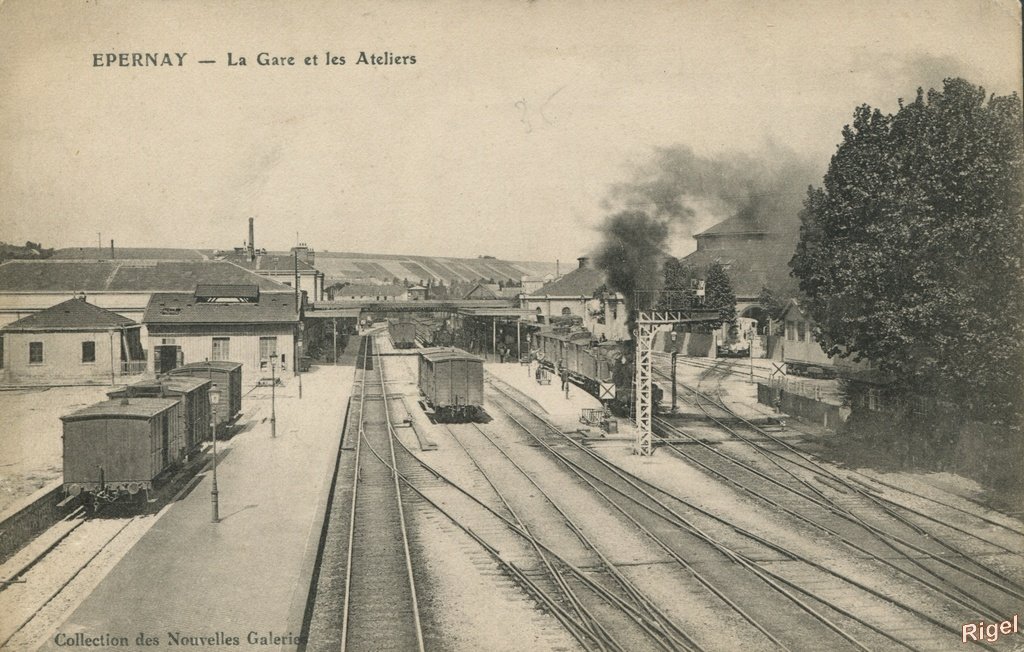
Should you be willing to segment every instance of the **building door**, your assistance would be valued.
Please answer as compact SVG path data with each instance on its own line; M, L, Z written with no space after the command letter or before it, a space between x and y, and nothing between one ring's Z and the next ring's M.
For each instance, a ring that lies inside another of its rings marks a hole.
M154 363L156 374L166 373L180 365L180 360L182 359L182 355L180 347L175 345L160 345L155 347L155 356Z

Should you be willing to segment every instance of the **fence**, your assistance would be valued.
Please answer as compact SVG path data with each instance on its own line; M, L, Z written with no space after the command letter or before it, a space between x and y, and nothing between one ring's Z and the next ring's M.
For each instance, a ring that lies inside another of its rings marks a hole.
M797 394L785 389L758 383L758 402L762 404L776 407L785 413L799 417L809 422L816 423L825 428L835 431L840 427L845 419L840 406L827 403L809 396Z
M132 375L140 375L146 373L147 367L147 360L140 360L136 361L121 361L121 376Z

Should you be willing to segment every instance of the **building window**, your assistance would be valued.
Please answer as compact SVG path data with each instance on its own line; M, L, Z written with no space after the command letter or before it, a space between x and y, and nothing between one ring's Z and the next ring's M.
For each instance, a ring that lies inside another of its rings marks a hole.
M797 337L798 341L805 341L806 337L806 322L801 320L802 321L797 322Z
M214 337L212 341L212 349L211 360L218 361L226 361L230 359L230 355L229 346L230 338L224 337Z
M96 361L95 348L95 341L82 341L82 363L92 363Z
M794 322L790 321L786 321L785 326L785 331L786 339L790 341L795 340L795 326Z
M43 364L43 342L29 342L29 364Z
M569 307L566 307L562 308L561 313L563 316L567 316L572 314L570 308Z
M260 369L265 369L269 363L270 359L277 355L277 336L270 336L268 337L260 337L259 343Z

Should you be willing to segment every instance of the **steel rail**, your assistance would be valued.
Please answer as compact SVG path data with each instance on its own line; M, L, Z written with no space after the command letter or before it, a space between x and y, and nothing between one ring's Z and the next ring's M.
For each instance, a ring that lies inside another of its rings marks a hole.
M516 399L503 390L495 387L510 399L518 404L535 418L543 423L549 428L607 468L630 484L634 484L627 476L653 488L664 494L697 511L704 513L737 530L735 525L709 514L698 507L691 505L677 496L673 495L661 488L653 485L618 468L568 437L541 415L537 414L527 406L523 405ZM802 588L793 584L785 579L764 569L760 569L784 583L856 621L868 628L905 647L912 648L908 643L898 640L887 632L876 627L870 623L830 603ZM888 602L893 602L892 598L876 592L854 581L837 574L819 565L822 570L842 580L850 583ZM959 635L959 630L954 631L947 625L933 619L929 616L902 604L901 608L933 624L941 627ZM662 508L675 515L676 525L692 532L694 527L684 518L662 504ZM608 484L612 490L637 503L667 520L672 520L636 500L636 498ZM598 477L587 471L570 460L564 460L567 465L574 465L582 472L592 476L596 481L602 481ZM791 557L799 557L794 554L770 543L769 546ZM713 545L719 545L705 535L703 536ZM760 539L751 533L746 533L756 540ZM634 485L635 488L645 492ZM543 445L545 443L538 438ZM553 451L556 456L560 455Z
M0 644L0 649L5 648L10 641L35 618L49 604L101 554L130 524L136 521L140 517L136 516L129 519L119 528L83 563L64 581L53 591L47 596L45 600L8 635Z
M778 584L776 580L803 593L834 610L908 649L914 649L895 637L841 608L813 595L772 572L759 566L749 559L718 542L680 515L675 515L680 521L686 523L688 531L716 549L729 559L742 566L783 596L831 630L861 650L869 650L865 645L799 598ZM666 518L655 509L609 484L552 449L549 445L506 411L508 416L546 448L629 520L642 532L664 549L677 561L692 572L696 571L665 542L634 518L585 476L590 476L653 514ZM541 416L522 406L537 419L544 422L557 433L570 441L563 433ZM753 620L754 625L780 647L788 648ZM641 488L633 486L668 512L673 511ZM715 592L750 622L751 618L729 599Z
M481 466L478 461L458 438L450 427L446 427L453 439L471 461L473 465L490 487L508 513L516 523L529 537L529 542L546 568L551 579L562 592L580 621L588 629L599 646L603 648L606 643L617 649L624 649L607 631L590 611L586 609L579 598L569 586L563 575L554 568L548 557L540 547L537 538L498 488L490 476Z
M976 573L906 540L902 537L865 522L863 518L835 503L812 485L778 463L769 453L795 465L795 462L753 442L711 414L701 403L694 399L690 402L701 410L720 427L738 438L779 469L820 498L813 498L749 465L720 451L712 451L718 456L798 496L862 528L874 536L877 540L916 567L940 581L946 583L991 611L985 615L993 618L998 611L975 596L967 595L952 578L945 577L924 565L905 551L894 546L890 539L926 557L1019 599L1024 599L1024 594ZM964 553L908 522L855 487L850 486L850 490L873 502L897 521L912 529L915 533L928 537L960 557L967 558ZM682 386L696 397L704 398L720 409L745 422L751 428L780 443L784 443L724 406L713 403L711 398L686 384ZM843 486L849 486L840 478L824 469L814 472ZM989 570L991 574L1004 579L996 573ZM1017 586L1012 580L1005 580L1012 585Z
M424 642L412 564L406 521L402 502L401 489L397 474L397 466L392 466L392 477L394 485L406 567L411 597L418 651L424 652ZM395 455L393 441L395 434L390 418L388 407L386 385L383 372L384 362L378 354L376 361L381 385L381 391L384 407L384 413L391 459L394 465ZM365 434L361 430L361 434L365 439Z
M634 601L638 607L624 609L620 600L616 605L625 612L663 649L693 649L694 642L687 637L685 642L677 642L679 647L669 645L661 636L671 636L670 632L664 631L665 623L653 622L644 617L644 609L655 609L654 605L642 597L638 590L631 586L628 582L586 536L579 527L554 501L547 492L484 431L479 425L474 423L473 425L480 433L498 452L506 460L530 483L561 517L568 528L580 541L584 547L594 553L605 570ZM455 441L464 451L502 500L506 502L489 476L480 466L476 459L449 427ZM526 532L530 529L516 517ZM607 593L601 593L602 598L608 599ZM676 629L677 633L682 634L681 630ZM658 612L663 619L665 616Z
M584 648L589 650L594 649L587 644L589 637L580 624L553 598L523 571L513 563L504 559L500 552L472 529L421 490L404 474L397 470L397 465L392 467L368 441L366 446L380 462L394 471L405 485L427 503L443 515L456 527L476 542L531 595L549 611ZM421 462L422 466L441 480L457 489L485 509L500 520L505 520L476 498L429 466ZM518 531L510 521L505 522L513 531ZM416 456L406 449L410 456ZM404 446L399 439L399 444Z
M584 545L596 555L603 566L616 582L633 600L644 613L653 613L657 618L656 626L674 631L682 640L684 645L697 646L694 640L686 633L637 587L633 585L584 533L582 529L532 477L489 435L477 424L472 424L492 445L497 451L515 467L562 517L570 529Z
M1009 586L988 578L908 541L902 537L865 522L861 517L835 503L816 488L778 463L772 455L792 464L796 463L770 449L758 445L712 415L697 401L692 402L719 426L734 435L771 463L819 496L819 501L756 470L751 470L784 489L802 497L868 531L879 541L923 571L959 590L959 586L951 579L940 575L891 543L890 539L928 558L1001 591L1010 596L1024 601L1024 587L1010 579L975 562L962 551L937 536L927 533L881 504L870 495L810 460L819 470L815 472L849 489L877 506L899 523L928 538L959 557L970 561L992 575L1006 582ZM743 421L752 429L795 452L792 447L746 420L724 405L715 404L711 398L695 389L684 384L684 388ZM721 456L735 464L751 469L747 464L716 451ZM989 617L994 617L995 609Z
M927 579L911 572L889 559L871 551L827 525L779 502L720 471L715 469L671 443L662 442L668 449L754 498L778 509L794 518L831 536L844 545L881 563L953 601L972 612L977 611L991 618L995 616L996 610L960 589L956 589L963 597L957 595ZM755 469L750 468L694 437L682 429L667 423L662 419L656 418L659 427L687 437L716 455L754 475L764 479L809 500L800 493ZM907 554L901 553L900 558L907 558ZM933 577L935 572L929 572ZM823 509L828 508L819 504ZM920 567L919 563L913 565Z
M946 522L940 520L914 508L894 502L890 499L870 493L866 493L863 487L855 485L851 479L843 477L824 467L801 451L769 433L730 408L720 396L716 397L703 395L714 405L773 442L785 447L788 451L796 455L798 459L787 457L775 450L764 448L763 450L798 467L828 478L848 489L861 495L866 499L875 503L894 518L923 535L931 537L936 543L974 563L988 572L993 571L978 563L951 544L931 533L925 532L899 515L893 513L878 501L885 502L942 526L962 533L986 544L1019 556L1024 556L1020 551L1012 550L990 540ZM890 485L859 472L852 472L878 483L963 513L1023 536L1024 531L1019 530L985 517L914 492ZM1009 579L992 573L1023 591L1024 586ZM755 446L754 442L740 436L749 446ZM683 386L696 394L697 390L684 384ZM660 369L658 373L664 376Z
M932 617L928 614L897 599L882 593L828 567L764 539L742 527L737 526L686 501L665 489L637 477L637 480L680 503L732 528L736 531L757 541L781 553L818 568L822 571L901 608L905 611L955 635L960 635L960 630ZM713 475L720 478L744 492L764 501L799 520L832 535L841 543L861 554L907 576L948 599L974 613L975 607L962 603L958 597L950 594L944 589L909 573L889 560L862 547L840 534L752 490L741 483L710 467L669 443L668 448L688 461L706 469ZM672 426L667 426L679 432L686 433Z
M360 387L359 410L355 447L355 459L351 495L351 503L347 544L347 553L345 577L345 587L343 597L343 612L341 642L341 651L345 651L347 646L348 634L351 583L356 522L356 515L358 487L360 472L360 462L363 426L363 418L366 381L366 362L369 358L367 352L370 345L365 335L362 342L363 349L360 353L362 357L361 366L363 373L360 379Z

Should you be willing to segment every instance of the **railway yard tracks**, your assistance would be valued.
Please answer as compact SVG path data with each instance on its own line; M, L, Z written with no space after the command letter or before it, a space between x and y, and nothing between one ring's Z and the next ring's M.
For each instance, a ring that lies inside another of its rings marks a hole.
M145 531L152 516L135 516L126 518L106 517L102 514L87 515L84 508L80 508L0 566L0 576L5 580L0 587L0 649L34 649L75 605L87 595Z
M671 454L656 465L616 455L559 428L517 389L494 377L487 380L488 423L438 425L431 431L444 455L421 451L409 437L412 413L385 375L400 360L375 356L373 338L365 338L318 561L318 574L307 615L308 649L459 649L445 629L421 545L425 526L460 533L473 549L467 553L473 564L495 568L495 578L541 613L555 647L595 650L945 650L959 642L961 623L1005 618L1022 600L1020 553L1024 532L1010 522L925 496L903 496L866 475L839 473L735 413L722 400L690 386L682 392L722 439L710 443L667 420L655 420L659 433L685 443L662 445ZM684 467L727 492L737 511L704 505L664 472Z

